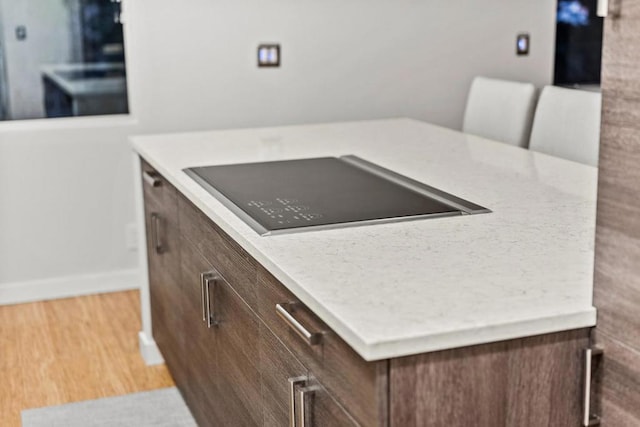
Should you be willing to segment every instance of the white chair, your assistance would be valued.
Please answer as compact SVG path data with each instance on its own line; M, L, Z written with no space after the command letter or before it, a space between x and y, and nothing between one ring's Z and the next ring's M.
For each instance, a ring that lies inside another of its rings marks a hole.
M536 91L533 84L516 82L480 77L476 77L473 81L470 89L465 112L463 126L463 132L527 148L535 104Z
M601 94L597 92L591 92L580 90L563 88L552 86L546 86L541 93L534 119L530 141L530 149L536 151L597 167L599 149L601 110Z

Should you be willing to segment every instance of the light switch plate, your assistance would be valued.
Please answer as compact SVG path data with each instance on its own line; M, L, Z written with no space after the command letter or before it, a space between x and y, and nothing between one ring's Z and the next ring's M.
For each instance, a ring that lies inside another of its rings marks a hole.
M280 67L280 44L259 44L257 51L257 59L258 67Z
M529 34L525 33L517 34L516 45L516 55L521 56L528 55L530 47L530 38Z

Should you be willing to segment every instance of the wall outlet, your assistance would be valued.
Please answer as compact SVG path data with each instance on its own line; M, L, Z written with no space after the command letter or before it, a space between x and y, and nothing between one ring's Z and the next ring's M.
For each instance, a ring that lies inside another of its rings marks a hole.
M18 41L22 41L26 40L27 36L27 31L26 26L22 25L20 25L15 28L15 32L16 38Z
M128 250L133 251L138 251L138 236L136 224L131 223L126 225L126 246Z

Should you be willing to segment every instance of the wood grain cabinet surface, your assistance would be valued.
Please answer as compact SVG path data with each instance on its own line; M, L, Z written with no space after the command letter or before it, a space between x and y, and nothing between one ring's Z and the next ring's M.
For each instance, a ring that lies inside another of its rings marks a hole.
M182 381L178 381L171 366L169 366L178 387L182 393L199 425L204 426L214 425L213 420L222 418L225 410L218 397L220 388L219 380L220 376L217 360L218 341L214 329L208 328L203 317L203 298L200 274L211 270L212 266L205 258L201 256L185 238L181 235L181 292L185 295L183 311L183 321L182 329L174 331L174 336L181 335L183 340L176 339L175 346L182 346L180 352L183 356L181 362L188 376Z
M147 215L148 259L154 336L186 402L200 426L371 427L399 427L422 426L445 427L551 427L580 425L582 350L588 346L588 330L584 329L516 340L379 361L367 362L253 258L143 161L143 170L161 179L161 185L145 188L145 211ZM284 305L298 322L320 338L312 344L300 336L276 311L276 304ZM220 276L204 287L201 274L213 270ZM212 327L207 326L206 305L211 313ZM159 237L164 249L158 253L154 248ZM160 215L161 221L153 224L152 213Z
M588 330L577 330L569 332L552 334L394 359L391 363L391 413L392 425L409 427L472 426L482 427L503 426L567 427L580 425L582 407L579 398L582 388L582 352L589 344Z
M623 0L610 3L619 9L619 15L611 14L605 19L602 70L602 112L595 256L594 303L598 311L598 322L592 344L604 350L599 372L595 373L596 385L595 411L601 418L603 427L640 427L640 167L640 33L640 0Z
M172 332L182 329L183 316L182 307L184 297L180 288L180 263L177 202L177 190L143 161L141 170L153 181L143 181L143 194L145 206L145 223L147 231L147 250L152 321L154 338L165 358L166 362L178 383L185 379L184 367L181 361L183 357L179 350L184 346L175 342L183 337Z

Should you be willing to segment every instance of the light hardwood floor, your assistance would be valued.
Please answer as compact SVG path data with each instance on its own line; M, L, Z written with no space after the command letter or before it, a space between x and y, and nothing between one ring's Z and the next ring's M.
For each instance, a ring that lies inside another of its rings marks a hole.
M139 353L137 335L140 328L140 312L139 293L135 291L122 292L0 307L0 427L20 427L20 413L23 409L47 406L173 386L173 380L164 365L146 367Z

